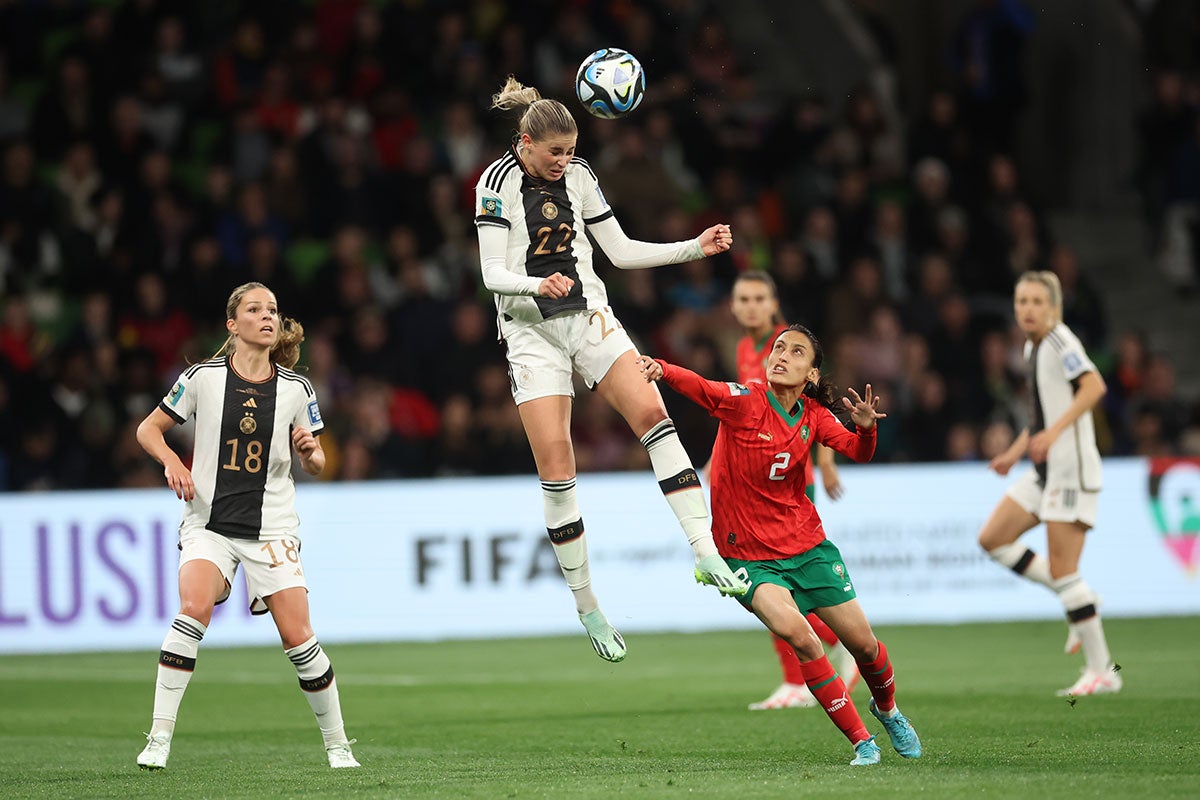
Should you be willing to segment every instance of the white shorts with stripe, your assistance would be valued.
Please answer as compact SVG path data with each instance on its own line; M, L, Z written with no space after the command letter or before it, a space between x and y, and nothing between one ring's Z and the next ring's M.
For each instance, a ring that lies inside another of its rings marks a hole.
M300 542L298 538L283 538L267 540L254 540L229 537L201 528L193 528L180 531L180 567L191 560L206 560L217 566L225 580L225 589L217 601L218 605L228 599L232 582L239 564L244 565L250 611L254 614L264 614L269 610L263 599L282 590L296 587L307 588L300 556Z
M517 405L545 396L574 396L573 372L577 370L589 388L595 387L621 355L637 348L608 306L601 309L565 313L536 324L506 332L505 339L514 399Z
M1081 522L1089 528L1094 527L1096 521L1099 492L1082 490L1077 484L1068 484L1054 480L1053 475L1048 479L1045 487L1039 486L1037 469L1030 469L1006 490L1006 494L1022 508L1045 522Z

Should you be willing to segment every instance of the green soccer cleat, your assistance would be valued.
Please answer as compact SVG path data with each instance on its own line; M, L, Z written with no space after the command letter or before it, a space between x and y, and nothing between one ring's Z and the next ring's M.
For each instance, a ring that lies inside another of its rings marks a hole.
M596 652L601 658L614 663L622 661L626 657L627 649L625 643L621 635L609 622L600 609L595 610L579 616L588 634L591 642Z
M714 554L700 559L696 562L694 575L697 583L715 586L722 595L733 596L744 596L750 588L746 582L731 571L722 557Z
M861 742L854 746L856 756L849 764L853 766L857 766L876 765L880 763L881 757L881 752L873 737Z
M904 758L919 758L922 754L921 744L918 735L908 719L893 708L896 713L890 716L880 711L877 707L874 698L869 701L869 710L883 725L888 734L894 749Z

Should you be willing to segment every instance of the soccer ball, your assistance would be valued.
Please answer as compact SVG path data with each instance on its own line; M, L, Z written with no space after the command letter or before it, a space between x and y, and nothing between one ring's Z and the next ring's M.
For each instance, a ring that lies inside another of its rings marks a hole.
M575 88L577 97L590 114L601 118L614 119L623 116L636 108L644 96L646 83L643 69L636 57L624 50L613 48L605 48L596 51L583 60L577 72Z

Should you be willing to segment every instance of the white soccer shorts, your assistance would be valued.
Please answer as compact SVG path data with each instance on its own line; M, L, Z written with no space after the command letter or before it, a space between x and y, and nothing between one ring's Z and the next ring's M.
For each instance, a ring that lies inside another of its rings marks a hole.
M622 354L637 349L609 307L599 309L561 314L531 326L518 328L506 334L507 356L511 375L514 400L519 405L530 400L548 396L574 396L573 371L578 371L588 387L593 389Z
M1069 485L1050 478L1044 488L1038 485L1037 469L1030 469L1008 488L1005 494L1024 509L1045 522L1081 522L1089 528L1094 527L1096 522L1099 492L1081 490L1077 485Z
M229 537L201 528L193 528L181 532L180 539L181 550L180 566L190 561L200 559L209 561L218 567L226 582L226 588L217 601L218 605L228 599L231 587L239 562L245 569L249 608L252 614L262 614L268 611L264 598L285 589L299 587L307 589L300 553L299 538L284 538L268 540L254 540Z

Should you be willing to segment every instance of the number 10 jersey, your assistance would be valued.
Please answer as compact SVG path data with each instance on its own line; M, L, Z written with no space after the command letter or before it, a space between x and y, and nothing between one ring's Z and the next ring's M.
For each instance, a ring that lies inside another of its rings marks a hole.
M297 535L299 519L294 507L291 432L298 425L318 436L324 428L317 399L310 381L291 370L276 365L274 375L265 381L252 383L236 373L227 356L198 363L183 372L158 407L180 424L195 415L196 423L192 470L196 494L186 505L180 529L200 527L234 538L265 540Z

